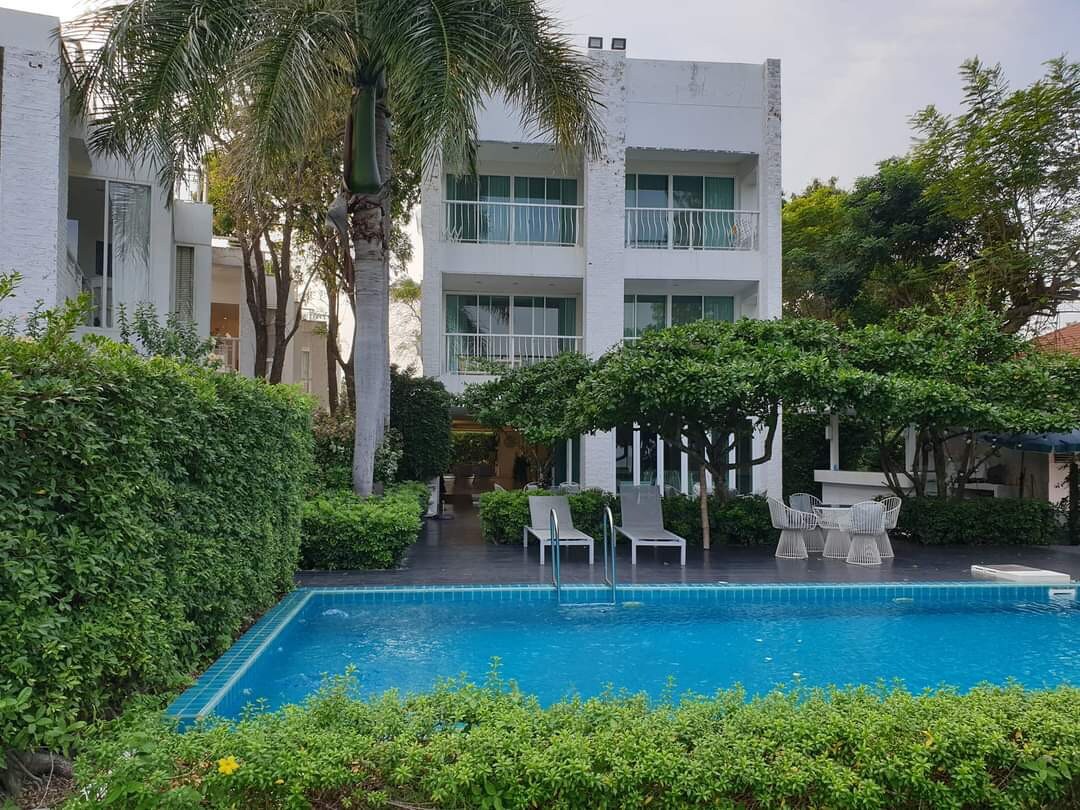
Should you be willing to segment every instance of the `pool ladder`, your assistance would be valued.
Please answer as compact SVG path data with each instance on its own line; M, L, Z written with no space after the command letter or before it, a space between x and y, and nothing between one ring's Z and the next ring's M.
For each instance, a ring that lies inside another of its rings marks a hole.
M603 545L602 550L604 570L603 576L610 593L609 603L615 605L617 598L615 548L615 534L613 517L610 507L605 507L602 515L603 531ZM559 526L557 512L552 508L549 517L549 526L551 553L551 576L557 597L561 602L561 547L559 537Z

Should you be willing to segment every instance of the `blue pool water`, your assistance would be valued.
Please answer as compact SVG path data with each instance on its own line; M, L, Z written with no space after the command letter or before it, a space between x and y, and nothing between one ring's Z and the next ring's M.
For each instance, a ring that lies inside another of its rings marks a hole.
M262 698L272 708L304 699L328 676L354 665L364 693L373 694L392 688L405 692L428 690L438 679L466 674L481 681L498 656L502 675L547 703L575 694L594 696L609 686L659 697L673 678L675 690L707 693L739 683L752 692L763 692L781 684L865 684L900 679L911 690L947 684L964 690L982 681L1002 684L1012 678L1031 688L1080 682L1080 607L1075 600L1051 600L1048 588L971 587L941 588L849 588L836 595L821 587L791 594L789 589L693 589L639 590L638 600L616 606L558 603L545 591L453 595L435 600L422 593L313 592L297 599L292 614L247 665L239 661L230 674L218 672L201 696L220 715L235 716L245 704Z

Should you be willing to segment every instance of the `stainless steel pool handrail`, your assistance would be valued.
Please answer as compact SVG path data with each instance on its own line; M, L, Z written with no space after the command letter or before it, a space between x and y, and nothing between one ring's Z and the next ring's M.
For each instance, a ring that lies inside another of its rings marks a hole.
M615 535L613 515L610 507L606 506L602 515L603 531L603 547L604 581L609 586L611 603L616 605L616 595L617 591L615 565Z
M551 509L549 519L552 583L556 591L557 595L561 597L561 561L558 519L555 509Z

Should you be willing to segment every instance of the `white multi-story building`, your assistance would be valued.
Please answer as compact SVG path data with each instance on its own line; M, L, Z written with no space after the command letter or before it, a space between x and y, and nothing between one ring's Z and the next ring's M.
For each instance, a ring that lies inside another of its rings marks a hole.
M23 317L42 301L48 307L87 291L94 301L84 329L116 336L120 306L130 314L142 303L152 304L160 314L174 311L196 322L207 334L210 310L211 206L187 201L168 205L168 189L161 188L151 167L105 158L90 151L83 122L69 115L66 102L68 86L61 67L58 18L0 9L0 273L18 272L22 277L14 298L0 305L2 315Z
M592 37L587 53L600 74L600 115L606 133L603 153L598 159L562 155L545 139L521 129L517 112L496 101L480 112L476 176L465 176L444 165L426 177L422 192L423 276L422 356L425 373L440 378L452 392L483 378L493 363L517 366L564 351L582 351L593 357L649 329L699 319L775 318L781 316L781 189L780 62L750 64L626 59L624 40L612 40L608 51ZM684 455L629 425L619 431L582 437L557 450L556 478L614 491L619 482L658 482L686 493L695 489L696 473ZM733 472L727 486L742 491L780 493L781 470L779 440L770 463ZM739 444L736 461L760 449L761 436L748 433Z

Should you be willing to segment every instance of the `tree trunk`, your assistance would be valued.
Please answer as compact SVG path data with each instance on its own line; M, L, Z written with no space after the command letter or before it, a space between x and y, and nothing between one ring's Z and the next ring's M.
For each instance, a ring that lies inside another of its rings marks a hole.
M281 229L282 236L280 246L276 252L273 248L268 234L266 240L270 249L275 282L274 343L269 379L271 383L281 383L287 348L291 336L287 328L287 312L292 284L291 264L292 218L292 206L287 204L285 219ZM302 305L302 300L298 300L294 303L298 309L297 316Z
M254 332L254 354L252 374L255 379L265 379L267 370L265 361L268 354L268 344L266 314L266 276L263 256L260 241L261 237L257 236L252 240L241 238L241 248L245 286L245 297Z
M355 426L353 468L353 490L365 498L373 492L374 455L383 438L386 420L385 407L389 392L387 333L389 297L388 261L389 223L388 175L380 175L383 184L378 192L354 194L350 202L350 232L353 248L353 296L356 321L352 357L355 391ZM380 167L389 167L389 129L385 104L380 98L375 105L374 137L375 157ZM359 93L378 93L379 89L375 84L358 89Z
M337 310L338 290L330 284L328 288L329 307L326 340L326 349L325 354L327 374L328 407L331 415L336 415L339 405L337 344L340 326Z

